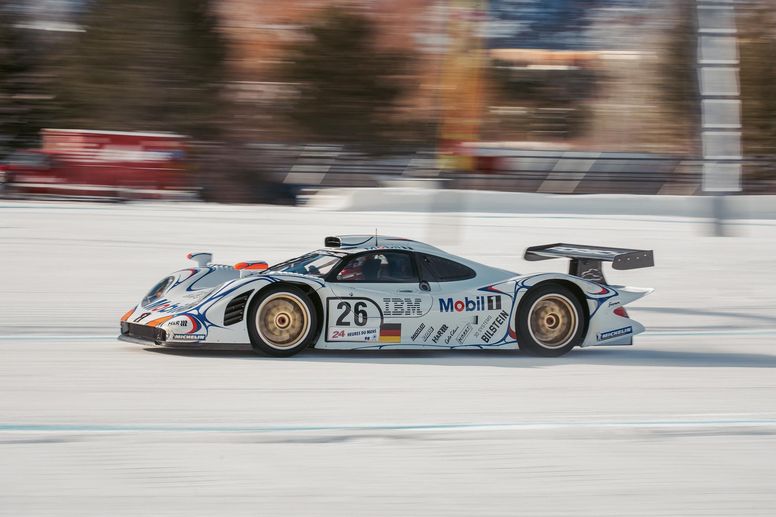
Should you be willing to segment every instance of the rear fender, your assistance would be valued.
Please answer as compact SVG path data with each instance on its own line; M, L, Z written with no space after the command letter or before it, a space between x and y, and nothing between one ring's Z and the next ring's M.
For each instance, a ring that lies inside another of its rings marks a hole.
M603 300L591 315L588 331L581 347L594 346L631 345L633 336L642 333L645 329L641 323L628 317L615 314L616 310L651 293L654 289L619 286L607 286L615 294Z

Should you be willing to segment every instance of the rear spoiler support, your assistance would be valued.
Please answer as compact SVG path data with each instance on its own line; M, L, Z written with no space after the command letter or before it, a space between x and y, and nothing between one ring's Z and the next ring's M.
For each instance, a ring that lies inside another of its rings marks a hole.
M570 258L569 274L575 276L603 284L607 284L602 267L602 262L611 262L613 269L623 270L650 267L654 266L653 250L642 250L561 243L556 243L545 245L535 246L527 248L524 256L525 260L532 261L546 260L556 258Z

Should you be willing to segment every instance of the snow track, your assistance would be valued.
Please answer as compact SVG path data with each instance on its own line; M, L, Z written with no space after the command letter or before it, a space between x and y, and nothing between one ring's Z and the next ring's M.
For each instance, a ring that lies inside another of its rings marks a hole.
M593 516L776 515L776 287L771 272L776 251L776 224L756 221L737 225L738 238L707 238L703 220L663 219L339 213L309 209L181 204L116 205L0 202L0 242L4 263L0 317L0 515L130 516L295 515L589 515ZM652 331L636 338L636 346L579 350L559 359L540 359L502 351L412 352L310 352L288 359L261 358L248 351L185 351L133 345L114 340L118 317L159 278L184 264L187 251L213 251L217 261L278 260L319 246L326 234L372 232L376 226L381 233L417 238L494 265L528 271L563 267L563 262L526 263L519 258L527 245L565 241L655 249L657 268L611 273L612 281L658 288L654 294L633 305L632 313Z

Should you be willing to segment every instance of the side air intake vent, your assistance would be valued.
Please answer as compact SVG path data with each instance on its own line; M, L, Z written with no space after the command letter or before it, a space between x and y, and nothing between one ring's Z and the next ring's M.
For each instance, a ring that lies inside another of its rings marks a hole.
M251 290L236 297L229 302L225 310L224 323L227 326L235 324L243 320L246 306L248 300L253 291Z
M326 247L330 247L337 248L341 246L341 239L338 237L333 236L329 236L325 238L324 242L324 246Z

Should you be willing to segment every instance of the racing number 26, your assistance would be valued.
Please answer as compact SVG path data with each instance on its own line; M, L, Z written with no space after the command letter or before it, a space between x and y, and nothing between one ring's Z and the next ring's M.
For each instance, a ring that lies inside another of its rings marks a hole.
M338 303L337 308L339 311L343 311L338 318L336 322L336 326L350 326L351 324L348 318L352 311L353 317L353 323L357 326L364 326L367 322L367 314L366 310L367 304L364 302L356 302L352 307L350 302L346 301L342 301Z

